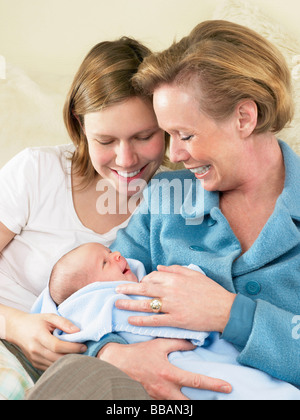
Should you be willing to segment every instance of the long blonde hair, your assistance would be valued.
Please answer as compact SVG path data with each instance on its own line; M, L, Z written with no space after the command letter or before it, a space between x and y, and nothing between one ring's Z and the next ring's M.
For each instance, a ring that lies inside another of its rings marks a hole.
M212 118L221 120L229 117L242 99L252 99L256 103L258 110L258 122L254 132L258 134L270 131L276 133L285 127L293 119L294 107L292 96L291 75L284 58L278 49L257 33L243 26L225 21L207 21L198 25L189 35L162 52L147 57L141 65L139 71L134 77L134 84L142 93L150 95L162 84L184 84L196 79L201 89L200 109Z

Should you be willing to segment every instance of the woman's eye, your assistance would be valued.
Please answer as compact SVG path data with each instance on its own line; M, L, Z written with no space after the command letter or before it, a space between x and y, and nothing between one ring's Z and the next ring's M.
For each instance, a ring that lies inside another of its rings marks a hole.
M110 145L114 142L112 141L114 140L106 142L102 142L98 140L97 141L98 143L103 146Z
M147 141L151 139L154 135L154 133L151 134L145 137L137 137L137 140L143 141Z
M190 136L181 136L181 140L183 141L187 141L191 140L194 136L192 135L188 135Z

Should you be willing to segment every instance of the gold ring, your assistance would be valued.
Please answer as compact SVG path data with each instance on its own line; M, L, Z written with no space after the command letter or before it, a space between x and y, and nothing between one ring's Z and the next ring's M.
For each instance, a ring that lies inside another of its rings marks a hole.
M150 306L151 308L154 313L158 313L161 312L162 308L162 303L160 299L156 298L152 300L151 299Z

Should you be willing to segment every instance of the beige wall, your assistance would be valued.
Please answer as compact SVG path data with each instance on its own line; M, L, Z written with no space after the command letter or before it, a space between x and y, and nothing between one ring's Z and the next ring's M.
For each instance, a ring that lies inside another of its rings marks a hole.
M0 0L0 54L4 55L11 62L26 70L33 78L38 72L61 74L73 73L88 50L96 43L106 39L112 39L122 35L128 35L136 37L154 49L161 49L169 45L174 37L178 38L186 34L199 22L211 18L216 7L220 4L223 0ZM300 0L250 0L259 6L262 11L287 27L300 39Z

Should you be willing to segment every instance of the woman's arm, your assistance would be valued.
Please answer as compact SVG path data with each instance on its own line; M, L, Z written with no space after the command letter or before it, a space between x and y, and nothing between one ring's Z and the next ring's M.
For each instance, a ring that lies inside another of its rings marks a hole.
M35 315L27 314L19 310L2 305L0 305L0 339L4 339L20 347L24 354L32 363L37 368L41 370L45 370L54 362L65 354L74 353L82 353L86 351L86 347L80 344L68 343L63 342L53 336L51 332L58 328L68 333L77 332L79 329L66 319L53 315ZM15 233L11 232L4 224L0 222L0 253L14 239ZM0 294L1 292L1 283L0 285Z
M4 224L0 222L0 254L6 246L10 243L15 236L15 233L14 233L7 228Z
M18 310L2 305L0 305L0 316L2 325L0 338L18 346L30 362L38 369L45 370L53 363L65 354L82 353L86 352L86 346L79 343L67 343L60 340L52 335L53 331L57 328L70 334L78 332L78 328L73 325L70 321L52 314L36 315L28 314Z
M150 396L157 400L186 400L187 398L181 392L181 387L188 387L224 393L230 393L232 389L231 385L224 381L181 370L172 365L168 360L168 355L173 352L194 350L194 346L189 342L182 340L174 339L158 339L148 342L129 345L124 345L113 343L107 345L99 352L98 357L102 360L107 362L119 368L133 379L141 383Z
M237 360L243 365L250 366L263 371L278 379L285 381L300 387L300 346L299 323L299 315L284 310L264 300L257 300L252 327L248 339L242 344L241 352ZM239 335L238 329L242 329L241 325L237 325L235 336ZM234 345L236 341L234 337L228 338ZM233 318L239 317L239 313L232 313Z

